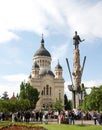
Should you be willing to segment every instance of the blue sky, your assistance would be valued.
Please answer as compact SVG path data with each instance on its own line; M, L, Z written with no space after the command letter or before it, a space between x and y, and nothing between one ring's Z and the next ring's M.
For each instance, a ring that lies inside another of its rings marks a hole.
M0 0L0 93L1 97L5 90L8 92L9 97L11 97L14 91L15 95L19 93L20 85L21 81L27 80L28 76L30 75L33 62L33 56L38 48L39 50L42 33L44 34L45 46L47 50L51 53L52 59L52 67L53 73L59 58L60 63L63 68L63 77L65 80L65 91L70 99L70 93L68 92L67 85L71 83L70 78L67 67L66 61L66 57L68 57L71 70L72 72L73 66L73 52L74 48L72 39L75 31L77 31L81 38L86 40L79 45L80 53L81 67L85 55L87 57L83 74L82 81L88 87L97 86L102 84L102 53L101 55L102 47L102 16L101 18L102 12L102 1L100 0L87 1L85 0L26 0Z

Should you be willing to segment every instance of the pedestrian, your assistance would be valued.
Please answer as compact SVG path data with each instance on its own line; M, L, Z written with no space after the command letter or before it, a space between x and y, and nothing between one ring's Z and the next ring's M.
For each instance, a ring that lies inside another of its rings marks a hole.
M59 113L58 118L58 123L60 126L61 122L61 115Z
M93 116L94 123L96 126L97 122L97 113L98 112L94 111Z

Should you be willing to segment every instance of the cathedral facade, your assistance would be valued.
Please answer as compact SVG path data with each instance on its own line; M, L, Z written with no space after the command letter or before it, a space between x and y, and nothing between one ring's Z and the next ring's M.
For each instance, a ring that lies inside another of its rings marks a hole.
M58 63L55 67L55 71L54 74L51 70L51 55L47 49L46 49L44 45L44 40L42 36L40 48L37 50L33 57L33 63L31 75L29 77L29 81L30 85L37 89L40 93L39 97L39 101L37 103L36 108L37 110L46 109L52 108L56 101L57 100L61 100L62 102L63 107L64 105L64 80L62 74L63 70L61 65L60 65L58 61Z

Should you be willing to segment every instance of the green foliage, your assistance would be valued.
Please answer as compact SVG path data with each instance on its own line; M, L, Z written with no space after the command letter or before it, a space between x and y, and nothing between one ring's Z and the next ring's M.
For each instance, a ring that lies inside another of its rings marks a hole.
M95 110L102 111L102 85L98 87L93 87L90 94L85 97L82 103L81 108L84 110Z
M30 109L34 109L36 106L36 104L39 99L39 92L36 90L38 89L36 89L29 85L31 84L22 82L20 86L20 94L18 98L14 99L9 99L8 96L7 92L4 92L2 99L1 101L0 99L0 111L5 112L11 112L24 111Z
M65 110L68 110L69 104L68 105L68 100L66 94L64 96L64 102Z
M63 109L62 102L61 100L56 99L55 108L55 109L59 111L59 112Z
M39 94L38 90L34 88L28 83L22 82L20 86L20 92L19 99L28 99L30 102L31 109L34 109L36 106L36 104L39 99Z
M26 87L24 86L26 86L25 82L22 82L20 86L20 98L22 99L26 99Z
M72 101L70 99L68 102L68 99L65 93L64 98L64 102L65 110L71 110L72 108Z
M14 99L11 99L7 100L0 100L0 111L5 112L14 112L27 110L31 107L30 104L29 100L27 99L20 100Z
M7 92L6 90L3 94L4 95L0 98L5 99L9 99Z
M27 99L20 99L20 101L19 99L17 103L19 107L18 109L22 111L29 110L31 107L30 101Z
M68 103L69 105L68 110L72 110L72 100L69 100Z
M3 112L8 112L8 107L9 103L8 105L8 100L0 100L0 111Z

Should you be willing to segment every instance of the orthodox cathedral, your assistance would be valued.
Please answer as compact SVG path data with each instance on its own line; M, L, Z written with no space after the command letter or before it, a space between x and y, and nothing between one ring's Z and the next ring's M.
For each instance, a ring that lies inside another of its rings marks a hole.
M27 81L31 84L30 85L37 89L40 93L40 98L38 102L37 101L36 109L39 110L46 108L52 108L56 101L56 100L60 100L62 101L62 105L64 105L64 80L62 74L63 70L61 64L60 66L59 61L55 68L55 72L53 73L51 70L51 55L47 49L46 49L44 45L44 41L43 36L42 36L40 48L37 50L33 57L33 63L31 75L29 77L29 81Z

